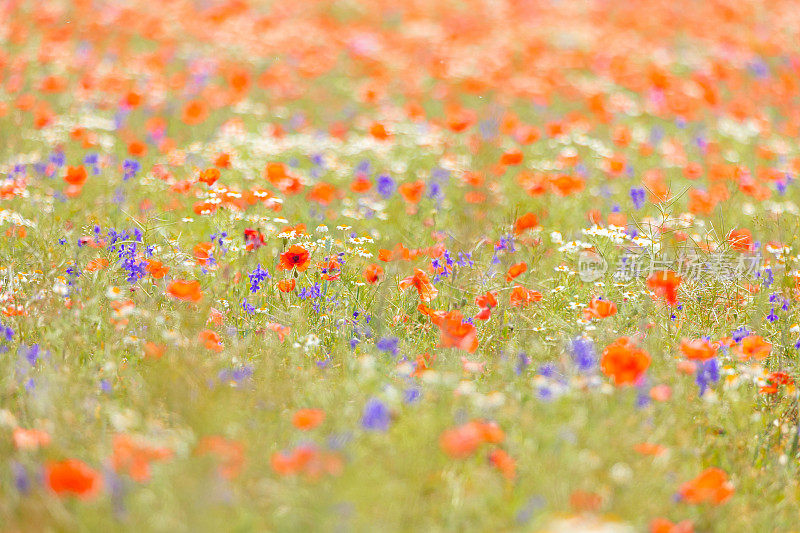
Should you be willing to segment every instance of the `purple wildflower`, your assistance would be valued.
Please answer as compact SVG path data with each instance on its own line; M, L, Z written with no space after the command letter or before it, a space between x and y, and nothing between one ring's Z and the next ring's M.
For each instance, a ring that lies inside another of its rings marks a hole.
M387 431L390 423L390 414L388 409L381 401L376 398L371 398L365 406L361 422L362 427L368 430L377 431Z
M635 208L640 209L644 206L646 198L646 191L642 188L630 188L630 196Z
M589 372L596 366L596 359L594 347L591 340L583 337L579 337L572 340L571 347L574 361L579 370L583 372Z
M254 293L261 289L260 284L267 279L271 278L269 272L261 267L260 262L256 268L250 273L247 274L251 282L250 292Z
M389 198L394 192L395 188L395 183L393 179L387 174L381 174L377 179L377 190L380 195L385 198Z
M715 383L720 379L719 370L719 366L716 358L712 358L698 364L696 378L695 380L700 389L700 397L704 394L710 384Z
M398 355L399 343L399 339L396 337L387 337L377 340L376 347L380 350L384 352L389 352L396 356Z

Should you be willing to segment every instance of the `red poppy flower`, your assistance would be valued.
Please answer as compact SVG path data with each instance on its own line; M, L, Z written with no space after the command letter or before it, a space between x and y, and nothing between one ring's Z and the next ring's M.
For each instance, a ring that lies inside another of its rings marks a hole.
M339 194L338 189L329 183L321 182L314 185L308 195L308 199L324 206L331 204L336 199Z
M683 354L690 360L698 360L703 361L715 357L718 349L718 345L709 341L706 339L699 339L687 340L685 339L681 341L680 348Z
M771 351L772 345L764 340L763 337L756 335L749 335L742 339L739 350L742 359L746 360L749 359L762 360L769 356Z
M64 176L64 181L70 185L81 187L84 184L87 178L87 173L86 169L82 166L74 167L70 165L67 169L67 173L65 177Z
M723 470L712 467L705 470L695 478L683 484L679 489L678 493L682 500L692 504L710 503L716 505L726 502L733 494L734 490L733 486L728 479L727 473Z
M583 311L584 318L589 319L593 318L600 319L610 317L617 313L617 307L615 303L608 300L594 298Z
M484 443L490 443L497 444L503 441L505 437L504 433L496 423L474 420L460 426L444 431L440 437L440 446L445 453L454 458L465 458L471 455Z
M296 269L301 272L305 271L308 267L310 263L310 256L308 251L300 245L292 245L287 251L280 255L280 261L278 267L279 270L287 270Z
M226 479L232 479L238 476L244 465L244 447L241 443L218 436L208 436L201 439L198 444L195 453L200 456L208 455L212 455L217 457L219 461L218 471L221 476Z
M297 428L303 430L310 430L320 425L325 420L325 411L321 409L299 409L294 415L292 419L292 424Z
M533 213L526 213L518 218L515 222L514 227L514 233L518 235L524 232L529 229L536 228L539 224L537 216Z
M478 348L477 331L475 326L469 323L464 323L462 312L455 310L446 314L442 317L432 316L432 322L440 328L440 347L455 347L472 353Z
M682 278L672 271L658 271L651 274L647 279L647 287L654 291L656 295L662 297L669 305L673 305L677 304L677 290L682 280Z
M134 481L141 482L149 481L150 476L150 464L154 461L162 461L172 457L173 453L169 448L156 447L141 443L126 435L116 435L113 439L113 454L111 458L112 467L118 472L127 472Z
M266 244L266 240L263 234L259 230L248 228L244 229L244 238L247 251L251 251L257 249Z
M498 303L496 297L496 293L491 291L487 291L486 293L475 298L475 303L478 307L483 308L491 309L497 307Z
M542 294L537 291L529 289L519 285L515 285L510 294L510 305L513 307L523 307L533 302L542 301Z
M524 262L523 262L512 265L507 272L506 281L511 281L526 271L527 271L527 264Z
M550 184L553 191L556 195L564 197L579 192L585 188L586 183L584 179L574 175L560 174L550 179Z
M17 426L13 431L12 437L14 444L17 449L30 450L34 450L39 448L48 446L51 441L51 437L46 431L35 429L25 429Z
M160 279L164 277L169 271L169 267L164 266L162 262L153 259L147 261L146 269L151 276L156 279Z
M644 350L635 345L629 337L621 337L606 347L601 357L601 369L604 374L612 378L616 386L631 384L638 382L650 365L651 360L649 354Z
M513 166L518 165L523 162L523 155L521 151L517 149L512 149L502 154L500 161L503 165Z
M216 168L209 168L204 170L200 173L199 180L209 186L213 185L220 177L220 171Z
M513 480L516 476L516 462L508 453L503 450L498 448L489 453L489 460L503 475L503 476L509 480Z
M278 289L282 292L287 293L291 292L295 289L296 283L294 279L283 279L278 282Z
M45 468L45 479L48 487L60 496L74 495L82 499L90 499L98 494L103 485L101 475L82 461L75 459L67 459L62 461L48 463Z
M748 251L752 249L753 245L753 238L751 232L746 229L735 229L728 234L727 239L732 248L742 251Z
M417 289L420 299L424 302L429 302L438 296L438 291L430 281L427 275L421 270L415 269L413 276L406 277L399 282L399 288L402 290L412 287Z
M384 272L382 268L378 265L373 263L367 266L364 271L363 274L364 279L369 283L374 284L378 282L382 277Z
M198 302L202 299L203 293L200 289L200 283L197 281L189 281L177 279L169 283L167 287L167 293L177 299L185 301Z
M183 122L188 125L196 125L202 123L207 117L209 113L207 104L200 100L192 100L185 105L183 109L182 118Z
M404 183L399 186L398 191L404 199L404 200L410 204L418 204L425 189L425 182L421 180L409 183Z
M215 332L211 330L203 330L198 334L198 338L203 345L208 349L219 353L222 349L221 340L220 335Z
M691 520L686 520L676 523L674 523L667 519L659 517L654 519L650 522L650 533L694 533L694 527Z

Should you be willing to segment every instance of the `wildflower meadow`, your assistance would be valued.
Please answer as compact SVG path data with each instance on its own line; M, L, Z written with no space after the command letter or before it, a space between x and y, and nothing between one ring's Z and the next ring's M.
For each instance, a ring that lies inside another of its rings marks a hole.
M800 1L786 0L7 0L0 2L0 531L262 532L277 531L787 532L800 530L800 365Z

